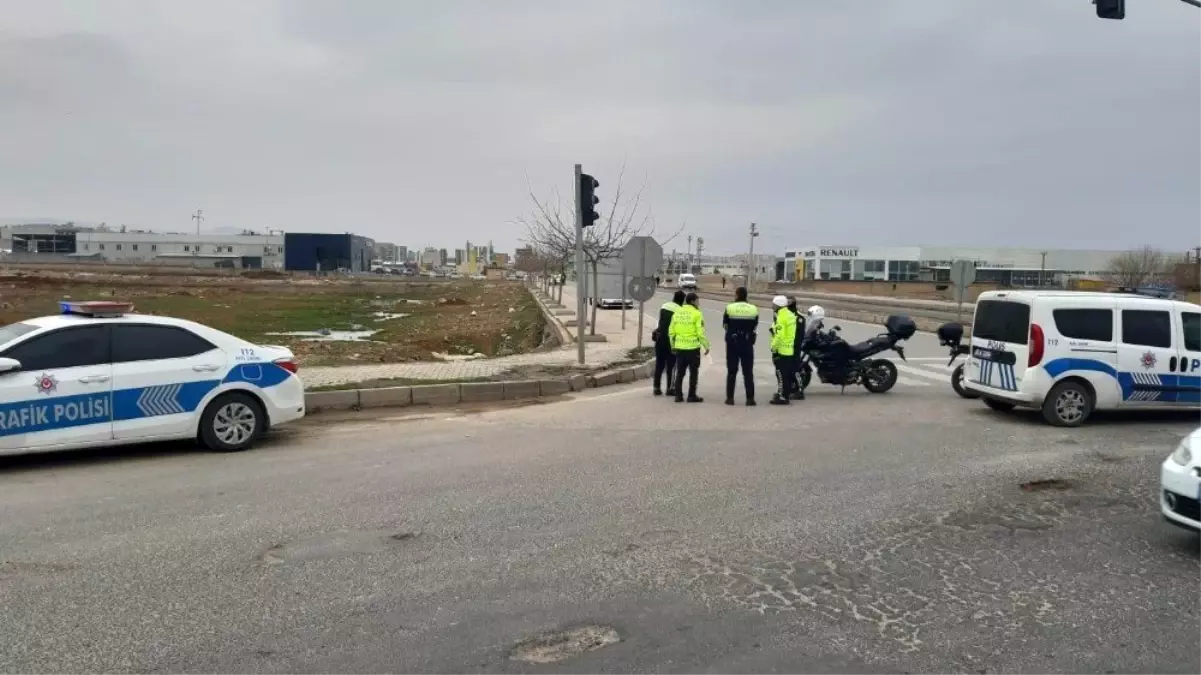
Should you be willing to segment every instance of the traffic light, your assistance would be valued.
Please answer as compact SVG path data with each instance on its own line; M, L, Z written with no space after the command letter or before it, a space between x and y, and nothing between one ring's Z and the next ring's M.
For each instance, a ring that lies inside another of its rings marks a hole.
M1120 20L1125 18L1125 0L1092 0L1096 8L1096 13L1099 18Z
M599 219L599 215L595 210L596 205L599 204L599 198L595 196L595 189L599 186L599 182L592 176L588 174L580 174L579 197L579 203L581 211L582 226L587 227L591 226Z

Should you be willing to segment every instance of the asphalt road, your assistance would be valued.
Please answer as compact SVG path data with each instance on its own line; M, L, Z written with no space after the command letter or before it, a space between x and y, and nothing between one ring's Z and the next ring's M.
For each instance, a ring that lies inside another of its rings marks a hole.
M1158 464L1196 423L1195 416L1104 417L1076 431L1046 427L1031 414L999 415L935 382L878 395L815 385L807 402L787 408L723 406L717 369L702 367L702 405L652 398L645 382L557 402L469 415L435 412L336 425L319 416L247 454L213 455L178 446L8 459L0 468L0 670L25 672L613 672L1199 672L1198 537L1161 523L1157 511ZM550 631L584 626L594 650L575 655L536 641Z

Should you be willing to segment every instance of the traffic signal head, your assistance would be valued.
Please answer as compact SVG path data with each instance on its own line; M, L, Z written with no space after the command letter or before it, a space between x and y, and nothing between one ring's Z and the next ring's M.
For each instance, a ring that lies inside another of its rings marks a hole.
M1096 8L1096 13L1099 18L1120 20L1125 18L1125 0L1092 0Z
M595 189L599 187L599 183L593 176L586 174L580 174L579 197L579 204L581 211L582 226L587 227L591 226L599 219L599 215L595 210L596 205L599 204L599 198L595 196Z

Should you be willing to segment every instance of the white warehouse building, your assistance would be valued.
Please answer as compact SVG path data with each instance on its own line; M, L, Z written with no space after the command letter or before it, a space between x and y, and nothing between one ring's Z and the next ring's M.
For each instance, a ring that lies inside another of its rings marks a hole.
M789 281L808 280L859 280L948 282L952 261L963 259L974 261L977 268L977 281L1017 287L1029 287L1052 283L1063 276L1095 276L1103 273L1120 251L987 248L964 248L936 246L864 247L844 245L811 245L787 250L777 276Z
M76 232L75 237L75 251L70 257L87 260L99 260L118 263L146 263L209 267L282 269L284 265L285 235L281 234L262 234L208 235L144 232L119 232L94 230Z

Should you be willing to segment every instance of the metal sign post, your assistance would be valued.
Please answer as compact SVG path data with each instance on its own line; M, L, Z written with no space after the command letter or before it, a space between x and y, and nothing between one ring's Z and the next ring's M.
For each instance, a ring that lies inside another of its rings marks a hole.
M955 300L957 304L957 321L962 321L963 302L966 298L969 286L976 280L976 266L972 260L953 260L950 269L951 282L955 287Z
M626 315L625 294L627 282L627 266L624 257L622 261L621 281L622 297L620 298L621 306L621 326L623 331L626 329Z

